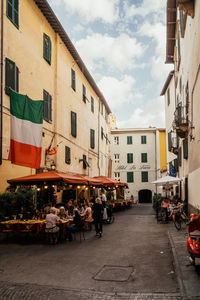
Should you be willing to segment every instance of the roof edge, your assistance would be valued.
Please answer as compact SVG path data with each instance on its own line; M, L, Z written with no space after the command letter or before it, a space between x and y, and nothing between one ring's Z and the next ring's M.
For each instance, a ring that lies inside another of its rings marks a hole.
M171 71L170 71L167 78L165 82L162 90L160 94L160 96L163 96L165 93L167 89L172 78L174 74L174 70L173 70Z

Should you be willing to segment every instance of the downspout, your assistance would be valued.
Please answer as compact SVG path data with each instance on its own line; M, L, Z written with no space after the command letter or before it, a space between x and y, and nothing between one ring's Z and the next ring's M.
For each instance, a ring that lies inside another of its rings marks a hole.
M157 128L155 131L155 182L157 179ZM157 193L157 183L156 185L156 195Z
M5 1L1 0L1 72L0 70L1 76L1 83L0 100L0 165L2 165L2 155L3 139L2 134L3 136L3 37L4 39L3 32L3 18L4 2Z

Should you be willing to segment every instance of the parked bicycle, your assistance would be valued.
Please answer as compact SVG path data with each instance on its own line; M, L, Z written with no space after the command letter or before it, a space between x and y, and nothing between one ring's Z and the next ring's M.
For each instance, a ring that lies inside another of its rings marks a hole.
M172 213L172 217L174 225L178 231L179 230L180 230L185 227L188 221L188 219L186 215L183 210L182 204L181 204L177 206L173 209Z

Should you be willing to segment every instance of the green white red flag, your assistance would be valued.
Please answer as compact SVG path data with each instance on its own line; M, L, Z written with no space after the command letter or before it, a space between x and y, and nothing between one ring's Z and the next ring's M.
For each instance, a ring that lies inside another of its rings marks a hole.
M10 150L9 155L9 160L11 160L11 163L32 168L38 169L40 168L41 156L42 133L42 129L44 106L44 100L34 100L30 99L27 95L22 95L10 90L10 102L11 124Z

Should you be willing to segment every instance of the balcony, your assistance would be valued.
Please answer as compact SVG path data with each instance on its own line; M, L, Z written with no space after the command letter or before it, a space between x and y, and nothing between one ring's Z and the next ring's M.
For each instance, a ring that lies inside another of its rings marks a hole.
M184 12L193 18L194 16L194 0L177 0L177 5L178 3L179 10L183 10Z
M176 132L179 137L184 138L187 136L189 123L188 116L188 106L184 106L180 103L179 103L175 111L175 117L174 121Z

